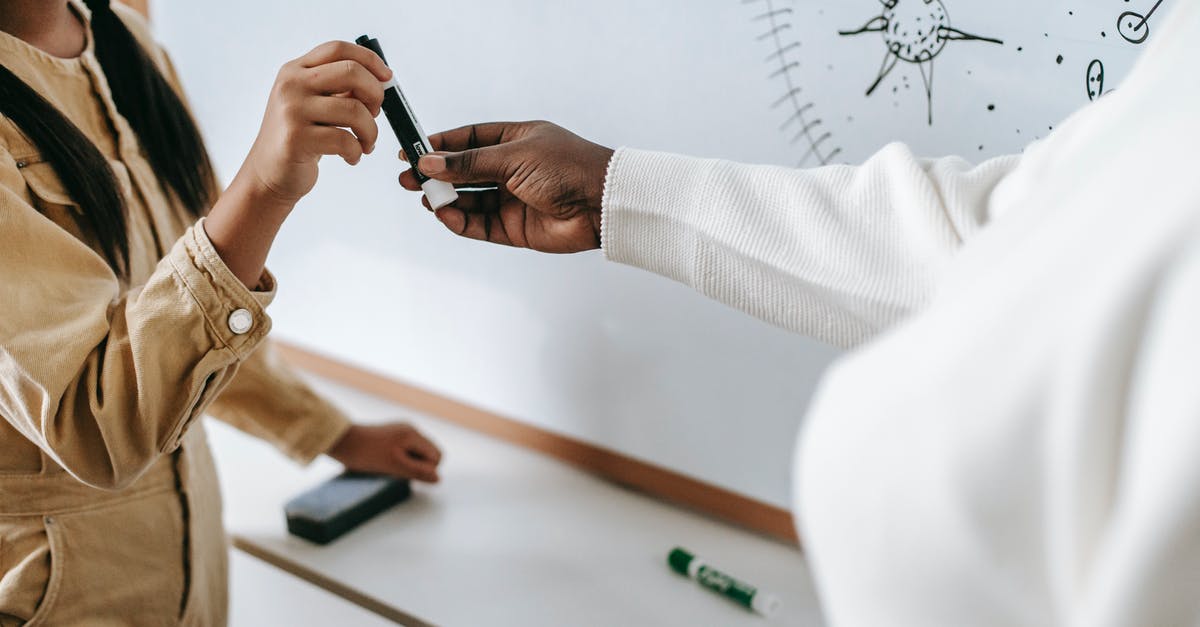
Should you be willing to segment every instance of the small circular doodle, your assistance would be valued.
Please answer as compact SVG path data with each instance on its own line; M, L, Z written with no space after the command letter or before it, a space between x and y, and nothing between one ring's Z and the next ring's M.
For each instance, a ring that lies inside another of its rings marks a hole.
M889 50L902 60L912 63L919 63L933 58L945 47L947 40L942 31L949 27L949 19L945 8L941 0L936 0L928 4L914 1L905 2L897 1L889 8L885 8L882 15L888 26L882 33Z
M1131 11L1128 11L1121 14L1118 20L1118 31L1129 43L1139 44L1144 42L1148 38L1149 30L1146 18L1139 13Z
M1148 21L1162 4L1163 0L1158 0L1151 9L1144 15L1135 11L1127 11L1121 14L1117 20L1118 32L1128 43L1139 44L1145 42L1149 35L1149 28Z

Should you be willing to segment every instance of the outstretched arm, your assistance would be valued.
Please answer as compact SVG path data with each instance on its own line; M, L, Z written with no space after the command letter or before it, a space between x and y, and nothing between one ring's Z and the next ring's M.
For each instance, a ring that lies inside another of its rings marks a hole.
M429 482L437 482L441 452L435 445L411 425L399 422L376 425L355 424L337 407L315 391L278 356L271 343L267 342L245 361L229 385L214 401L208 411L213 416L245 432L265 440L299 463L307 463L322 454L327 454L351 470L386 474Z
M941 273L961 245L989 219L989 194L1019 160L1005 156L974 167L958 157L922 161L901 144L889 145L860 166L830 166L811 170L749 165L629 149L608 150L547 122L480 124L451 131L430 138L439 153L423 157L418 167L428 176L464 185L496 185L498 190L462 193L459 201L436 215L451 231L466 237L549 252L573 252L602 247L610 259L662 274L770 322L842 346L854 346L927 302ZM400 177L407 189L419 189L411 170Z

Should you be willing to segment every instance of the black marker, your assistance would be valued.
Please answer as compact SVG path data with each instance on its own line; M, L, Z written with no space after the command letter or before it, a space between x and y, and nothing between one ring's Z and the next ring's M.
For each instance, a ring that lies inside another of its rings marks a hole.
M403 94L394 76L386 84L382 108L401 146L432 209L437 209L447 205L458 199L458 194L453 185L449 183L432 179L422 174L416 166L421 156L432 152L432 146L416 118L411 106ZM381 47L376 39L363 35L356 40L357 44L371 50L387 63Z

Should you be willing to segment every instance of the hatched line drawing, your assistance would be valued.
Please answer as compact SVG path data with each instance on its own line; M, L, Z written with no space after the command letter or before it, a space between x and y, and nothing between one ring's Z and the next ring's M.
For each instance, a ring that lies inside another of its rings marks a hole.
M787 134L790 144L801 146L802 154L796 165L800 167L813 164L824 165L831 163L843 150L833 143L833 135L821 118L814 116L815 103L803 96L804 90L800 85L796 73L800 66L799 51L802 45L800 41L787 37L791 30L795 12L791 6L782 6L778 0L742 0L742 4L757 6L759 10L751 21L763 23L763 31L757 37L757 41L769 43L772 51L763 59L770 69L766 79L780 83L783 90L780 95L771 105L771 110L783 110L784 117L779 127L780 132Z

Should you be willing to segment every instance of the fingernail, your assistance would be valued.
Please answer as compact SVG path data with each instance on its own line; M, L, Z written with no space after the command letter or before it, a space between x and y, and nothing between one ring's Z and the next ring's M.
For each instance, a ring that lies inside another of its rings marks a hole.
M444 156L431 154L422 156L419 161L419 168L421 172L427 175L443 173L446 168L446 161Z

